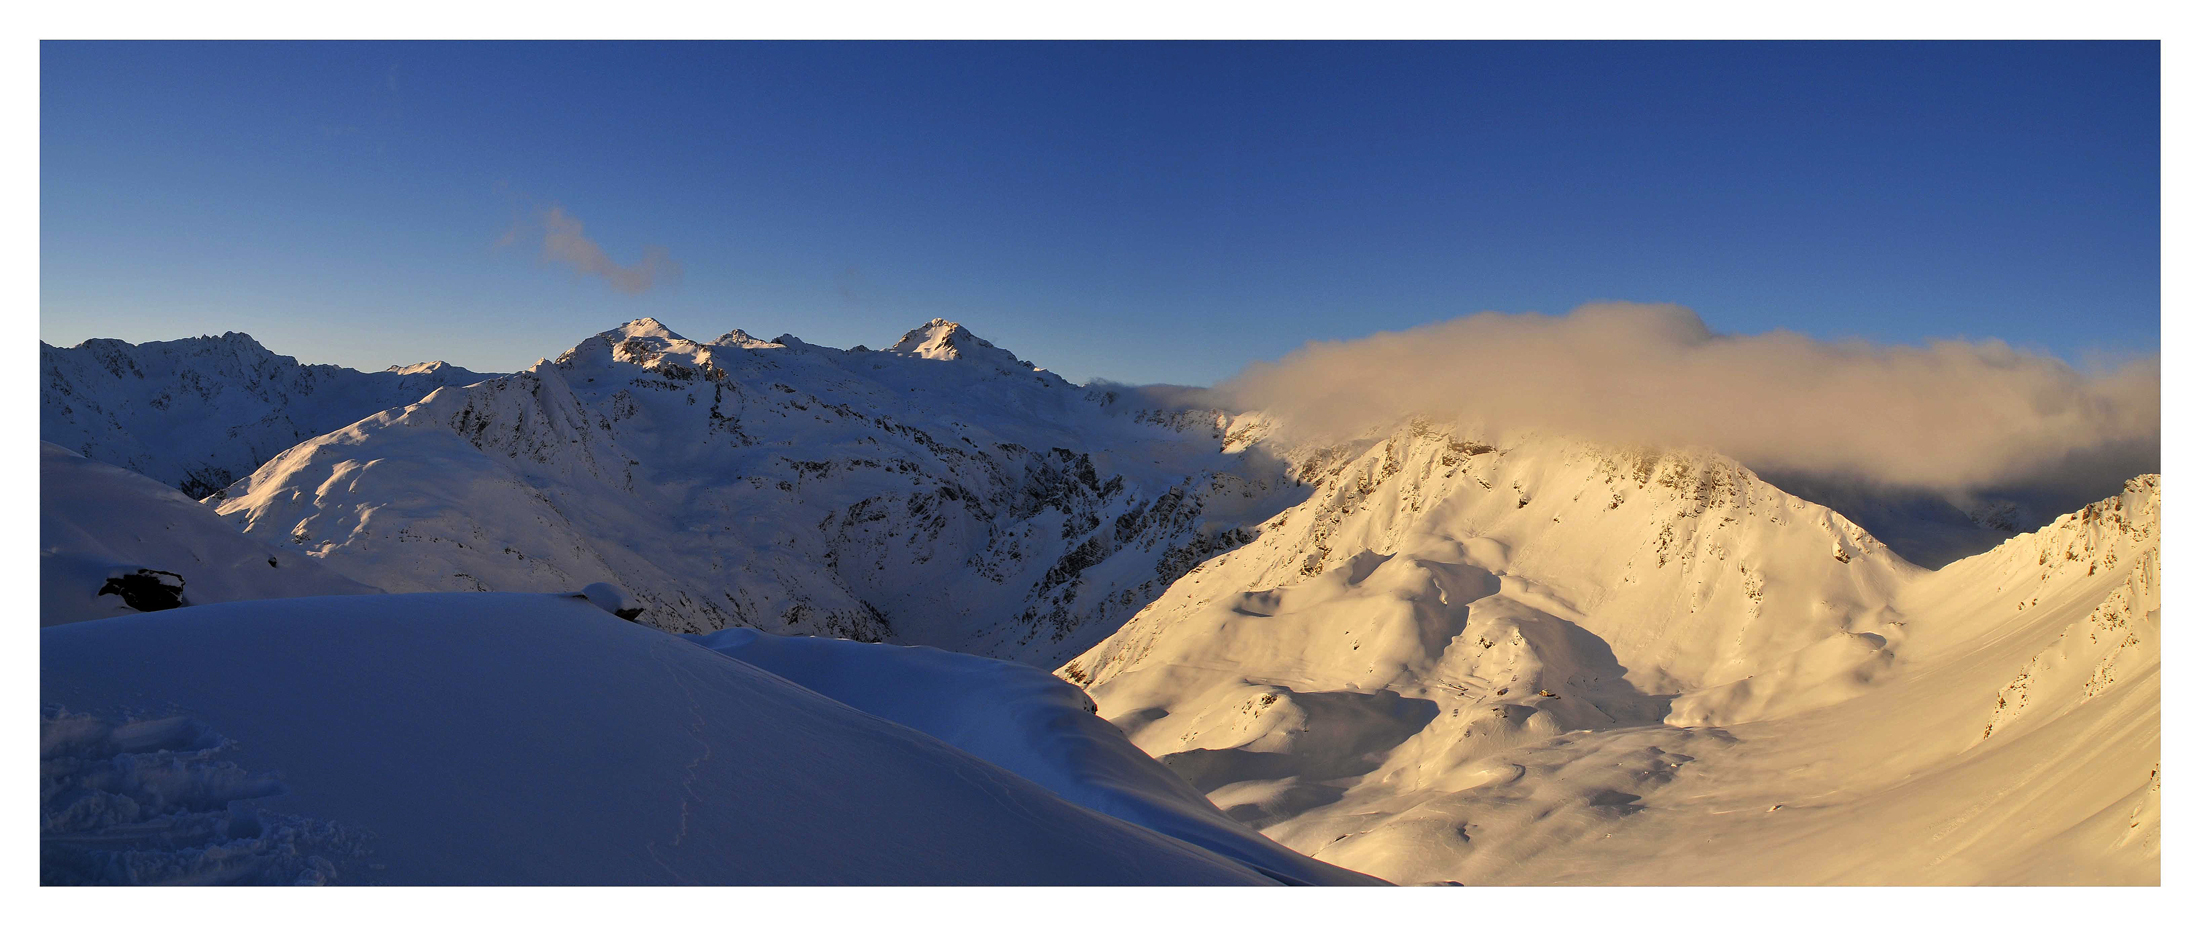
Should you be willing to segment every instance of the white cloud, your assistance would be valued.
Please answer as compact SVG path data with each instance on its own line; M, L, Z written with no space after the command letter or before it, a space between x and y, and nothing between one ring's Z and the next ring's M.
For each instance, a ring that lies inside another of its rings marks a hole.
M1825 341L1789 332L1739 336L1712 333L1692 310L1677 306L1601 302L1558 316L1487 313L1353 341L1311 343L1278 362L1255 364L1215 389L1227 405L1276 411L1291 430L1313 437L1345 437L1377 424L1418 416L1508 430L1528 427L1614 442L1710 446L1757 467L1948 492L2124 477L2160 468L2160 356L2130 360L2111 370L2084 374L2060 360L2014 349L1999 341L1936 341L1920 347Z

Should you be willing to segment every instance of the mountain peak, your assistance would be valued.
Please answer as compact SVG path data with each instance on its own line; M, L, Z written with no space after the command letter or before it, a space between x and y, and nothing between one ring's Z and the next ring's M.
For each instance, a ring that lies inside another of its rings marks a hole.
M653 338L667 340L686 340L652 317L643 317L628 322L618 327L602 333L606 337L616 340L630 338Z
M739 328L735 328L711 342L712 347L732 347L745 349L766 348L781 346L754 336Z
M450 368L451 365L443 361L429 361L405 365L391 365L384 372L406 375L437 372Z
M980 359L1023 369L1034 369L1031 365L980 337L961 324L941 318L935 318L924 325L909 331L887 351L924 359L945 360Z

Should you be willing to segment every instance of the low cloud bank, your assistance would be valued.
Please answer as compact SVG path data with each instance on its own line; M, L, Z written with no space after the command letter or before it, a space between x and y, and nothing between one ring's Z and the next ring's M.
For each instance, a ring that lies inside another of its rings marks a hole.
M1711 447L1754 467L1956 494L1991 488L2075 488L2160 470L2160 376L2158 355L2103 373L2084 374L2061 360L2016 350L1998 341L1939 341L1916 347L1826 341L1788 332L1741 336L1716 334L1689 308L1600 302L1561 316L1487 313L1352 341L1312 343L1275 363L1256 363L1214 390L1224 406L1274 411L1290 434L1337 440L1416 416L1494 428L1562 432L1608 442Z

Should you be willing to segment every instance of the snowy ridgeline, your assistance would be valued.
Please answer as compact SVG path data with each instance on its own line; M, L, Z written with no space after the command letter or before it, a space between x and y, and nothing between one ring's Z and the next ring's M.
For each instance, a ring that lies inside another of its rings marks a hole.
M1238 525L1266 517L1304 494L1262 453L1227 452L1216 413L1157 414L1108 390L1077 388L946 321L935 320L883 351L813 347L788 336L766 342L736 331L708 342L687 341L647 318L589 338L554 361L466 388L449 388L292 447L208 500L249 535L310 553L346 577L390 591L535 591L615 580L635 595L653 626L686 633L733 627L931 645L1055 666L1145 605L1192 565L1245 539Z
M439 387L467 385L490 377L436 361L368 373L332 365L307 365L269 351L246 334L235 333L133 345L113 339L92 339L70 349L41 344L41 438L95 460L129 468L199 499L239 478L298 441L342 427L382 409L409 404Z
M576 596L444 594L343 596L210 605L49 627L41 638L41 879L43 883L643 884L1369 884L1377 881L1300 857L1231 822L1090 712L1081 694L1035 669L942 652L836 641L767 639L742 630L686 639L617 619Z

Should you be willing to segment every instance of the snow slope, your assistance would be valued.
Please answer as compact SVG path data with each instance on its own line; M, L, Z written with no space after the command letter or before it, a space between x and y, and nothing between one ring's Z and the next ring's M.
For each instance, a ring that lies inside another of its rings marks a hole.
M209 509L148 478L82 457L60 446L40 442L40 624L46 626L170 607L254 599L368 593L376 590L333 573L312 557L243 536Z
M45 883L645 884L1261 884L1275 881L1226 856L1084 808L925 734L862 712L675 636L615 618L576 596L436 594L249 601L45 628L41 638L41 880Z
M762 668L857 709L924 732L1035 783L1080 806L1138 824L1239 861L1280 880L1298 884L1377 884L1379 880L1310 860L1281 847L1225 816L1183 781L1129 742L1120 730L1096 716L1093 704L1079 690L1029 665L937 650L807 637L775 636L744 628L732 628L694 639L705 647Z
M1058 671L1085 687L1107 717L1236 818L1310 856L1399 882L1550 883L1797 883L2150 882L2158 879L2158 804L2144 794L2159 751L2158 649L2153 648L2156 482L2140 481L2107 509L2124 513L2114 530L2082 513L1934 573L1911 566L1840 515L1787 494L1717 454L1631 451L1528 436L1501 447L1422 424L1358 445L1293 453L1312 498L1256 527L1257 539L1198 568L1104 642ZM1980 734L1999 687L2036 685L2054 632L2069 654L2058 685L2098 676L2090 709L2060 688L2044 718L1998 741Z
M332 365L307 365L271 352L243 333L136 344L97 338L67 349L41 343L41 437L87 457L140 472L198 499L248 473L279 452L304 439L339 428L379 410L409 403L441 386L469 384L488 377L439 362L414 364L371 374Z
M1801 473L1766 473L1764 477L1794 495L1839 511L1912 563L1934 570L1962 558L1985 552L2016 535L2043 527L2066 510L2083 506L2118 485L2114 480L2090 489L2001 489L1956 497L1920 490L1902 490L1854 479L1842 480Z
M645 318L588 338L553 362L465 388L449 388L288 449L211 500L249 535L293 543L350 577L393 591L560 589L613 580L633 593L655 626L691 633L736 626L928 645L1053 665L1098 639L1197 562L1244 539L1235 528L1293 502L1296 486L1257 454L1227 453L1214 415L1161 417L1116 402L1119 393L1074 387L948 322L934 320L886 351L813 347L788 336L765 342L739 331L697 343Z

